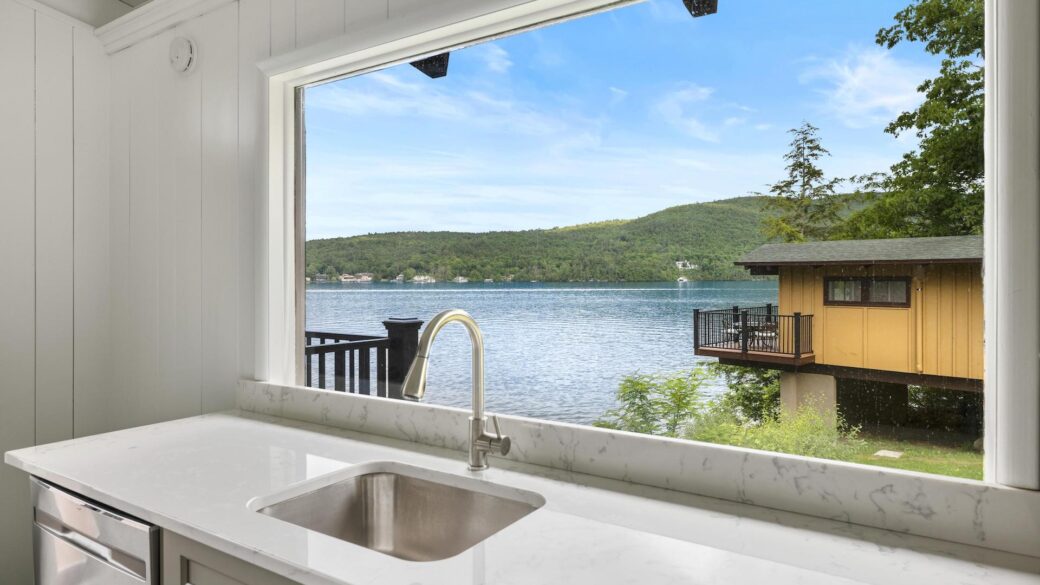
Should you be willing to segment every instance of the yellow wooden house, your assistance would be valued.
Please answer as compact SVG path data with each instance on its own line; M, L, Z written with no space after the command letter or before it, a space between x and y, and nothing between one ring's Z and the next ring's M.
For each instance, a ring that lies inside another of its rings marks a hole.
M983 371L982 237L976 236L834 241L762 245L736 262L754 274L779 276L779 305L695 311L695 354L716 357L722 362L785 370L781 386L811 388L810 392L830 397L835 378L906 384L961 390L981 390ZM800 401L791 390L785 400Z

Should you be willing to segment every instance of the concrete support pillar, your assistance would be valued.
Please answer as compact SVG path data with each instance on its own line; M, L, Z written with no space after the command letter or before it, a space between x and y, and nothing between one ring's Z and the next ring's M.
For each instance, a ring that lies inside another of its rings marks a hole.
M781 407L786 414L794 414L799 408L809 405L832 417L836 416L837 408L837 389L836 378L830 375L801 373L783 372L780 379L781 393Z

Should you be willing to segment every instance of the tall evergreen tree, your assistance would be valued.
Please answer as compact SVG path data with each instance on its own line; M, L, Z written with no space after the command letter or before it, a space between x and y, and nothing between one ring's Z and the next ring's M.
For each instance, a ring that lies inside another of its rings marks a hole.
M767 206L774 213L765 220L764 229L768 237L781 239L786 242L826 239L840 222L840 211L844 203L834 192L842 179L827 179L818 165L820 159L831 154L821 145L818 135L818 128L805 121L802 126L788 131L793 137L790 150L785 156L787 177L770 186L769 192L774 196L767 199Z
M982 230L984 161L983 148L984 88L983 68L984 0L918 0L895 15L895 24L878 32L876 43L890 49L904 42L923 42L928 53L944 56L938 76L921 84L918 89L925 99L914 111L901 113L885 130L894 137L913 130L920 141L918 148L908 153L886 173L871 177L865 182L864 191L873 193L868 206L851 216L842 230L841 236L852 238L910 237L976 234Z

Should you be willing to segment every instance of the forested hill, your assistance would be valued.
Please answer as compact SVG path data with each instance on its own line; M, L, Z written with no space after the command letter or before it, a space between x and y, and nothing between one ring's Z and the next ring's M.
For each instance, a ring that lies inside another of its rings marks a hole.
M584 281L592 279L608 281L672 281L682 274L691 280L745 278L747 273L731 263L741 255L766 241L760 229L764 212L762 197L746 197L672 207L637 219L611 221L560 228L479 233L437 232L400 232L308 241L306 248L308 277L320 273L373 273L376 279L426 274L443 281L462 275L474 281L490 278L499 280ZM700 268L680 271L674 263L683 259Z

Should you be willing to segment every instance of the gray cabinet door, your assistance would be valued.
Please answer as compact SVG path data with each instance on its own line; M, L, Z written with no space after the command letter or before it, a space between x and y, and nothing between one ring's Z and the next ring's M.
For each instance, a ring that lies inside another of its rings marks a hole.
M298 585L297 583L168 531L164 531L162 539L163 558L162 571L162 585Z

